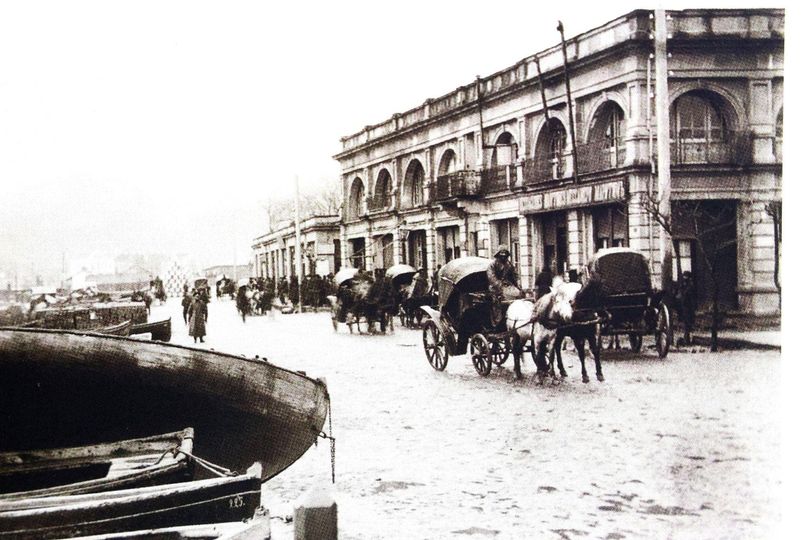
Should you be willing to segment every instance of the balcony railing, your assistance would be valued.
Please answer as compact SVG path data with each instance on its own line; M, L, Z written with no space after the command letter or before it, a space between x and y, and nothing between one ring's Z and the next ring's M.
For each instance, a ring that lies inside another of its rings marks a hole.
M376 196L369 200L368 206L369 212L381 211L387 208L390 204L390 194L385 194L380 196Z
M625 148L617 146L606 146L605 141L596 141L598 142L586 143L577 145L577 157L578 173L583 174L599 172L617 168L623 165L625 157Z
M685 164L712 164L745 165L751 162L751 137L749 131L731 131L726 133L723 140L693 139L688 139L680 137L674 137L671 142L671 162L676 165Z
M507 190L514 187L517 178L515 165L505 165L483 170L481 174L481 194L489 194Z
M468 170L463 170L438 176L433 188L432 198L437 202L446 201L454 199L478 197L481 191L481 178L476 171Z
M536 185L554 181L563 178L565 174L565 162L563 157L556 158L552 159L548 157L540 157L536 158L527 158L524 164L523 172L525 185Z

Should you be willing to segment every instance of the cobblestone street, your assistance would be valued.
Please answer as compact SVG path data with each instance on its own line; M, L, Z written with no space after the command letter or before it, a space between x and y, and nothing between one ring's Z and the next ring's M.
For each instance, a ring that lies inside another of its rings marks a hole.
M327 313L250 317L243 325L232 302L212 300L206 347L238 354L267 357L273 363L327 379L332 401L340 533L342 538L739 538L768 538L779 520L779 469L778 386L781 359L778 352L671 353L664 362L650 349L637 356L627 350L604 354L605 383L580 383L578 361L570 351L563 354L570 377L563 384L538 386L529 380L512 381L511 360L487 378L478 377L468 357L451 357L446 372L435 372L425 360L419 331L397 328L393 336L350 335L344 326L334 334ZM330 483L329 445L322 442L286 471L265 485L272 515L291 515L294 500L310 487ZM176 300L153 309L152 319L172 313L175 343L190 344ZM274 538L292 538L292 525L274 520ZM523 372L535 372L527 354Z

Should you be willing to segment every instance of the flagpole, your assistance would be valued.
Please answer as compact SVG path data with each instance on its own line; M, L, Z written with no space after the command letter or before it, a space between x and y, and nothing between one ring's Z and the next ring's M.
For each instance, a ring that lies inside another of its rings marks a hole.
M302 258L300 227L300 203L299 180L297 175L295 175L295 230L296 246L294 251L295 255L295 269L298 282L298 312L302 313L302 286L303 282L301 258Z

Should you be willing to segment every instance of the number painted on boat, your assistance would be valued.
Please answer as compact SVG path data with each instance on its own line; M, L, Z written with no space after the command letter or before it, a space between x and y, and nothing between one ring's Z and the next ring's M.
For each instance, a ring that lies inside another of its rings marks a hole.
M229 507L232 508L240 508L244 506L244 500L242 496L238 495L236 495L236 496L229 499Z

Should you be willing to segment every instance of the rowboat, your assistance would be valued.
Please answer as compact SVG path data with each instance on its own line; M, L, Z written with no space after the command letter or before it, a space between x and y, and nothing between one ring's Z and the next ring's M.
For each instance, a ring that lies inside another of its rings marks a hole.
M61 538L103 534L137 530L238 521L252 518L261 501L261 467L257 464L244 475L146 487L102 493L47 497L39 497L0 502L0 538L31 539Z
M149 437L80 447L0 453L0 502L24 498L94 493L191 480L193 473L193 429L189 428L182 431Z
M270 540L271 536L270 523L270 517L265 515L259 515L263 509L260 508L254 518L246 522L233 522L183 526L121 532L98 535L75 537L75 540L162 540L166 539L179 540Z
M80 446L179 431L189 426L194 427L194 455L229 469L242 472L256 460L262 463L264 480L274 476L296 461L315 441L324 426L330 399L324 382L259 360L177 345L112 336L58 330L0 329L0 425L0 452Z
M171 318L168 319L132 325L129 335L145 334L147 333L151 334L151 339L155 341L160 341L169 342L171 338Z
M117 324L97 329L91 330L97 333L110 335L121 336L126 336L130 335L130 330L132 326L132 322L128 320Z

